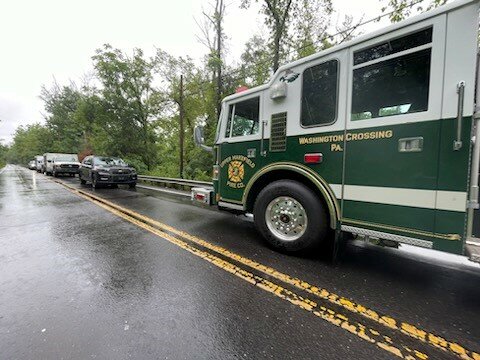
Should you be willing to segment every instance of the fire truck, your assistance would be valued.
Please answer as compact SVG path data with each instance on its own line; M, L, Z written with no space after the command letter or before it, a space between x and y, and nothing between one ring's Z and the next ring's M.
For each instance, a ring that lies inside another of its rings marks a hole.
M193 188L192 198L231 211L253 214L256 227L270 245L281 251L294 252L336 243L347 234L389 244L408 244L467 256L480 262L480 241L472 235L474 213L478 206L478 183L480 152L480 95L476 88L478 82L478 19L479 1L459 0L283 66L276 72L268 83L227 97L223 101L214 144L213 189ZM205 148L202 127L195 128L195 143Z

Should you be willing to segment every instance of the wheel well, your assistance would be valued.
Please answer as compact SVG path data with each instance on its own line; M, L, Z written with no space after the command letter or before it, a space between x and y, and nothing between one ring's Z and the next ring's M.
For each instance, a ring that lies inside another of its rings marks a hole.
M317 186L310 180L306 177L301 174L294 171L286 170L274 170L265 174L258 178L252 186L248 194L246 201L246 208L247 212L253 212L254 203L258 195L263 188L269 184L275 181L284 179L293 180L303 184L315 192L326 208L329 217L328 221L330 222L330 215L324 196Z

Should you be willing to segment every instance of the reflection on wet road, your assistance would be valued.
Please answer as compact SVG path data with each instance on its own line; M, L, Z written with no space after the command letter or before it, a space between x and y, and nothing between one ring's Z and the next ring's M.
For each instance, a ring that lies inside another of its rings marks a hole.
M308 258L291 257L276 253L266 247L248 219L193 206L182 198L161 196L148 190L100 189L93 194L130 211L130 216L94 199L88 200L35 172L9 166L0 176L0 343L5 358L222 358L393 358L399 348L403 357L458 358L463 348L471 359L479 350L480 268L452 258L441 260L413 251L398 251L354 244L348 247L339 264L333 267L315 256ZM361 308L347 309L353 303L385 317L375 319L366 317ZM81 187L77 180L64 178L63 183L92 194L90 187ZM436 347L431 336L450 342L447 348L439 341ZM298 285L279 274L302 280ZM388 326L389 319L397 320L397 329ZM144 216L158 224L137 221ZM402 327L402 322L426 334ZM347 318L337 323L337 314Z

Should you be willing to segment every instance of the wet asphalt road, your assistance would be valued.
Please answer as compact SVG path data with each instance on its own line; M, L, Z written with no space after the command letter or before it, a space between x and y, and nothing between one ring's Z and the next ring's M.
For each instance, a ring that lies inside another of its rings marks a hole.
M391 353L284 300L264 291L218 267L82 198L42 175L19 167L7 166L0 175L0 359L129 359L253 359L262 358L287 359L394 359ZM127 208L199 237L204 240L355 301L367 307L458 343L470 350L480 352L480 267L465 262L457 257L407 248L403 251L356 244L348 245L335 267L316 256L296 257L279 254L266 247L249 219L194 206L187 199L141 189L131 190L121 187L95 190L95 194ZM419 348L428 352L430 358L456 358L450 353L440 351L419 342ZM78 179L63 178L65 183L93 193L89 186L80 186ZM416 341L394 334L393 343L406 343L414 347Z

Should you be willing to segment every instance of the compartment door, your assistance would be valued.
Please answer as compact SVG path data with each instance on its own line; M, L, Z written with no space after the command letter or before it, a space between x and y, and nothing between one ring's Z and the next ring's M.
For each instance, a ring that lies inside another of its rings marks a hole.
M441 245L442 250L461 253L463 243L461 239L465 237L466 211L466 205L468 189L469 166L471 146L470 141L473 109L474 105L475 77L477 42L478 10L479 2L467 6L448 13L447 22L445 61L445 74L444 81L440 145L439 156L438 189L436 202L435 233L445 239ZM461 131L458 136L459 125L461 125ZM458 123L458 116L462 120Z
M439 166L439 150L441 135L441 110L445 28L446 15L442 15L366 42L351 49L350 60L349 100L346 131L345 171L343 189L342 224L403 236L402 240L426 247L434 247L436 196Z

